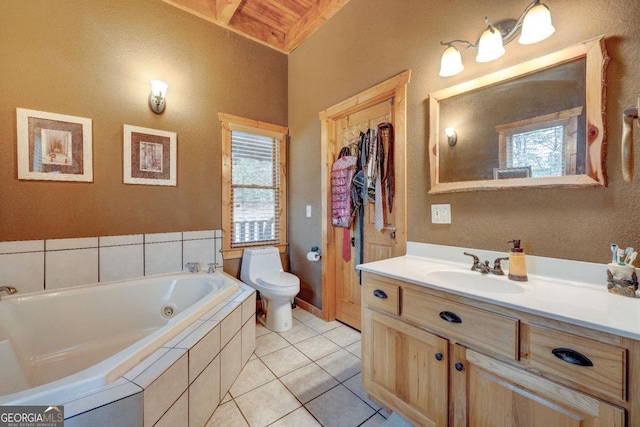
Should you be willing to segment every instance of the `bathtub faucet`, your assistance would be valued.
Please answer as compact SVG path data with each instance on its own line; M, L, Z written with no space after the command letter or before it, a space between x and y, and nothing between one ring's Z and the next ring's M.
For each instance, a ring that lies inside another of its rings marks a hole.
M194 273L200 272L199 271L199 263L197 262L187 262L185 265L185 266L189 272Z
M215 272L215 263L208 263L208 269L207 273L210 274L216 273Z
M0 286L0 291L5 291L8 295L15 294L17 291L17 289L13 287L9 286Z

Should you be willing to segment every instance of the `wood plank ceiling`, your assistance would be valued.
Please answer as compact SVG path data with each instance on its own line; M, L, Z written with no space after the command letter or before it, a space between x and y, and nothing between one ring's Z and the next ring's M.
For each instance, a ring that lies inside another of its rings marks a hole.
M350 0L161 0L204 19L285 53L291 52Z

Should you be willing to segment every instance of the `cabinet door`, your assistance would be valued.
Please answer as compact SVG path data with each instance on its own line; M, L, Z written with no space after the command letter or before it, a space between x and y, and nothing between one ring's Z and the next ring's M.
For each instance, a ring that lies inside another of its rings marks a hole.
M388 407L401 413L417 425L447 427L448 397L448 377L447 373L448 355L448 341L391 317L365 308L363 312L365 322L363 341L362 373L364 388L376 400Z
M453 353L465 355L465 361L452 360L452 363L462 363L461 370L452 371L452 375L464 376L464 381L451 381L459 388L462 384L467 390L457 390L455 394L465 396L458 403L465 405L467 425L477 427L574 427L596 426L601 427L620 427L625 425L625 413L623 409L539 377L516 367L511 366L470 350L462 351L454 348Z

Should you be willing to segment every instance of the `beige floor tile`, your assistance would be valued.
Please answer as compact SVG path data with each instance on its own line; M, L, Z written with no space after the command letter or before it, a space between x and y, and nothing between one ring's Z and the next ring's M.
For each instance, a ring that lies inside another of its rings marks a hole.
M262 323L256 322L256 337L264 335L272 332L263 325Z
M300 403L285 387L280 381L273 381L239 397L235 401L243 415L252 427L261 427L266 426L279 419L300 407Z
M305 405L306 409L325 427L354 427L358 426L372 416L375 412L373 409L342 385L338 386L321 395Z
M276 333L270 331L270 333L256 337L256 347L255 354L260 357L273 352L277 350L281 349L290 345L285 339L281 337Z
M344 324L336 321L327 322L319 318L315 317L316 318L306 320L304 323L311 328L315 330L320 333L323 333L340 326Z
M230 394L235 398L243 394L267 383L276 379L276 378L268 368L264 364L261 360L256 359L247 363L236 380L233 384L230 390Z
M386 419L379 414L375 414L374 416L368 419L365 423L361 424L361 426L359 427L381 427L385 425L386 421Z
M313 361L317 360L340 349L338 345L321 335L318 335L314 337L300 342L294 345L297 348Z
M298 307L298 308L292 310L292 314L294 318L302 322L306 322L307 320L316 319L318 317L309 312L303 309Z
M282 418L276 422L270 425L270 427L322 427L305 408L300 408Z
M223 404L229 402L232 398L230 394L228 393L227 392L221 401L220 404Z
M340 350L322 358L315 362L340 382L344 381L359 373L361 368L361 361L355 356L343 349Z
M305 365L312 363L312 361L301 352L293 346L286 347L261 357L261 359L268 368L278 377L285 375Z
M209 420L205 427L249 427L237 406L234 401L229 401L229 402L221 405L216 409L213 415Z
M318 332L305 325L305 324L295 319L294 318L292 328L288 331L279 333L279 335L285 339L289 342L293 344L304 340L312 337L318 335Z
M305 403L315 398L321 394L338 385L338 381L317 365L313 363L294 371L284 376L280 379L285 385L301 402Z
M323 333L323 337L324 336L337 344L342 347L345 347L358 341L360 341L361 337L361 333L345 325L340 326Z
M343 382L343 385L347 387L351 391L359 397L366 403L377 411L382 408L379 405L369 399L367 392L362 388L362 381L361 374L358 374L353 377Z
M361 352L362 348L361 346L361 342L360 340L356 342L345 347L343 348L348 351L360 359L361 359Z

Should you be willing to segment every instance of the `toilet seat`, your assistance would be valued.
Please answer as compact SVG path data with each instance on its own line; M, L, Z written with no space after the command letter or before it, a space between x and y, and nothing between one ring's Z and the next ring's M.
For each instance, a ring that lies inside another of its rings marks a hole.
M276 271L267 273L257 279L257 283L266 290L280 291L284 291L288 288L294 288L298 287L300 283L298 277L290 273L285 272L281 271Z

